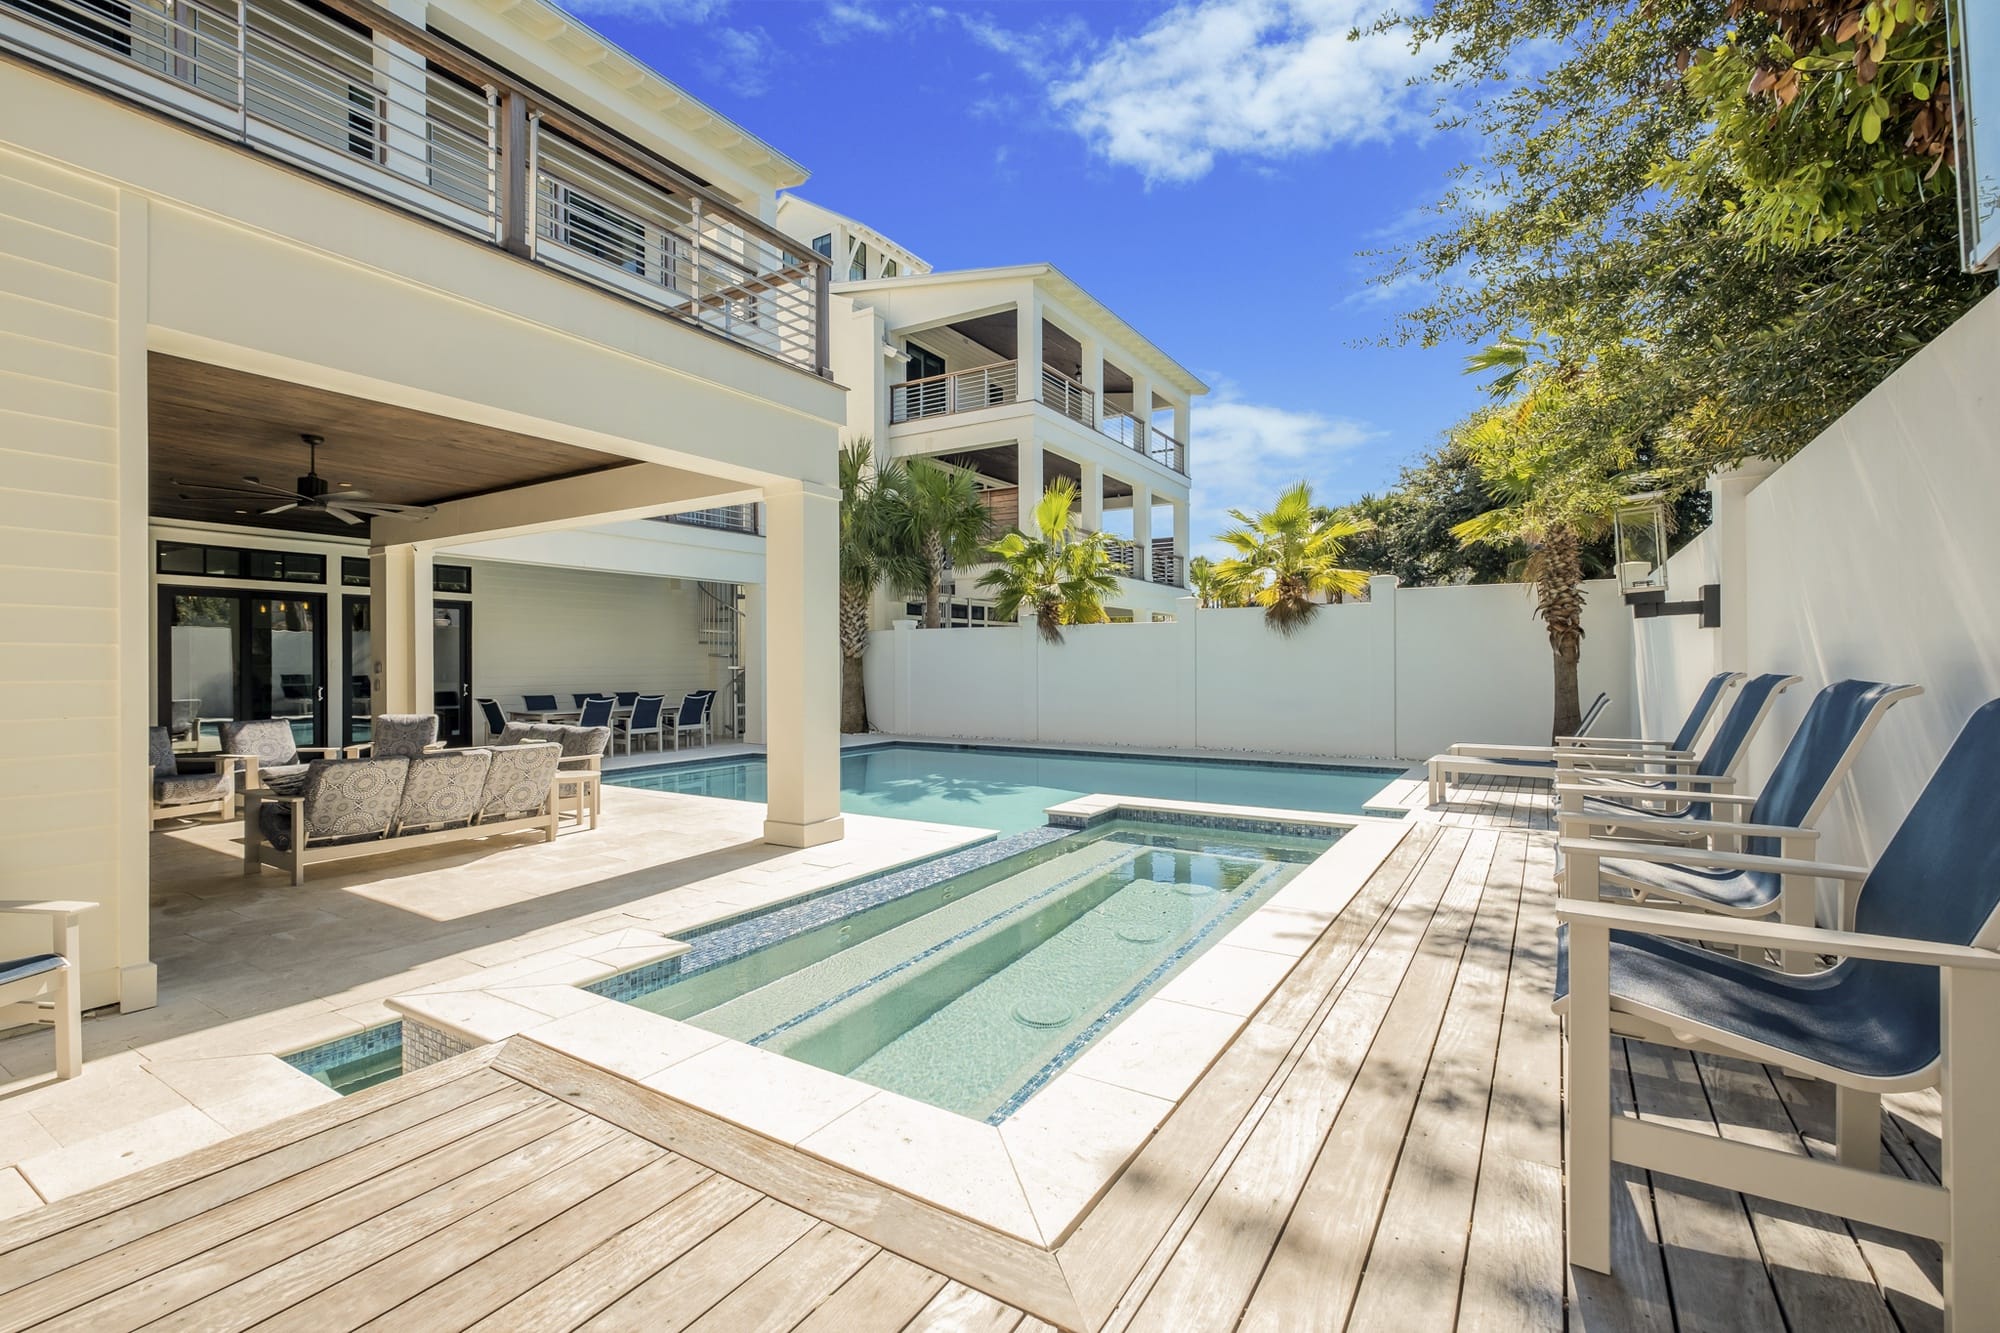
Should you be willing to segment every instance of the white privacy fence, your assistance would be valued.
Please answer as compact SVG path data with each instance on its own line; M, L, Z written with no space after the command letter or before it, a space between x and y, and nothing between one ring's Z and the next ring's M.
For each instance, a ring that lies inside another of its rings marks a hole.
M1530 743L1548 738L1552 699L1551 655L1527 586L1509 585L1401 589L1393 578L1378 577L1367 602L1325 606L1309 626L1288 638L1265 627L1260 610L1195 610L1191 599L1177 622L1070 627L1061 646L1047 645L1030 626L967 630L901 628L876 632L864 665L871 722L882 731L914 736L1413 759L1425 757L1458 740ZM1614 696L1604 730L1622 735L1631 721L1632 640L1614 583L1593 581L1588 587L1582 678L1585 700L1604 689Z

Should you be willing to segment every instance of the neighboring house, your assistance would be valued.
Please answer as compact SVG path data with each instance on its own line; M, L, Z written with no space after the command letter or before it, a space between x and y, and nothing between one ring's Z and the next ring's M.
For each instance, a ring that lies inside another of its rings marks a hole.
M1107 608L1116 619L1173 615L1188 592L1191 401L1208 387L1051 264L936 272L888 238L842 216L786 193L777 212L779 227L834 259L830 344L834 378L848 388L848 434L872 439L888 457L930 457L975 475L999 532L1030 521L1036 495L1058 475L1078 483L1082 525L1113 534L1120 589ZM981 566L955 570L947 609L953 625L986 624L989 601L977 587ZM916 613L915 603L883 602L880 617Z
M775 228L780 191L804 179L802 168L541 0L172 0L0 0L0 539L8 602L0 638L0 897L101 900L87 922L85 1003L145 1007L155 999L148 933L147 726L167 723L195 748L222 717L287 717L301 745L346 740L371 712L438 710L456 739L477 738L472 699L535 690L696 687L738 668L748 703L740 729L771 746L771 840L802 845L838 836L835 450L847 418L827 343L830 262ZM310 473L304 434L325 437Z

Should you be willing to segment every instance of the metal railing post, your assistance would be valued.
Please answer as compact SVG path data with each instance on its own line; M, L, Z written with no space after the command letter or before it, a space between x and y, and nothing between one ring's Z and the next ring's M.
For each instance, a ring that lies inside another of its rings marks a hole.
M484 87L487 106L487 211L492 239L499 244L505 244L504 220L502 214L500 96L497 88L490 84Z
M247 0L237 0L237 28L235 49L236 65L236 95L239 137L247 141L248 131L247 62L248 14Z
M830 330L828 320L831 274L830 265L822 262L815 265L815 370L821 377L830 378Z

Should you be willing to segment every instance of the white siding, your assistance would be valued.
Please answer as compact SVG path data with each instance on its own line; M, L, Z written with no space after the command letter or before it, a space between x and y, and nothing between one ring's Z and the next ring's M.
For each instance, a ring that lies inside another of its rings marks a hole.
M132 854L125 772L137 776L131 748L140 723L122 718L121 654L119 202L115 191L0 149L0 898L51 897L102 901L109 906L85 919L86 1004L116 999L121 862ZM0 926L0 955L47 946L44 926ZM125 962L143 963L144 866L123 867L128 889L136 876L141 955Z
M673 701L689 689L721 687L722 663L709 656L710 647L700 642L700 591L695 581L491 561L474 561L474 693L514 707L525 692L556 692L567 704L570 692L589 690L663 692Z

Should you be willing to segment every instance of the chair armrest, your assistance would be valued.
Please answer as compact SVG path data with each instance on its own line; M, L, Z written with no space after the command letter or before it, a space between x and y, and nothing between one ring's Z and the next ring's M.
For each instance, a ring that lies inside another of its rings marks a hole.
M1564 768L1559 770L1558 785L1571 785L1575 791L1588 795L1625 794L1651 794L1654 798L1695 795L1704 797L1711 794L1709 784L1718 787L1733 787L1736 781L1734 775L1706 776L1690 774L1628 774L1624 779L1605 773L1601 775L1590 770ZM1563 776L1573 779L1573 783L1564 784Z
M1677 756L1683 755L1689 752L1671 749L1664 739L1622 738L1587 736L1558 736L1554 742L1557 747L1572 747L1608 751L1638 751Z
M1579 766L1617 768L1688 769L1696 766L1700 761L1694 756L1664 752L1652 752L1613 750L1600 751L1581 747L1560 747L1554 752L1558 766L1564 768Z
M1933 967L2000 972L2000 952L1978 947L1793 925L1772 921L1733 919L1602 902L1559 900L1556 910L1558 920L1578 925L1630 931L1666 938L1693 940L1757 949L1804 951L1842 957L1858 957Z
M1615 828L1643 833L1649 832L1684 837L1690 834L1777 838L1786 840L1815 839L1820 835L1817 829L1785 826L1710 820L1695 821L1639 814L1625 815L1609 815L1570 811L1560 816L1564 825L1581 825L1593 829Z
M1716 868L1800 875L1848 881L1864 881L1870 872L1868 868L1745 853L1716 851L1695 846L1667 846L1592 840L1562 839L1558 845L1566 858L1580 857L1633 860L1662 864L1698 865Z
M101 904L94 902L63 900L0 900L0 914L41 915L59 919L67 923L84 913L98 908Z
M1446 753L1450 756L1489 759L1514 759L1547 761L1553 759L1553 747L1546 745L1515 745L1461 742L1452 744Z
M1586 796L1622 796L1659 798L1666 797L1682 798L1696 797L1703 803L1741 808L1754 806L1758 798L1746 794L1695 792L1684 792L1677 788L1663 788L1640 783L1627 783L1606 779L1597 781L1557 782L1553 791L1558 797L1571 794Z
M578 755L561 757L558 762L558 770L567 769L574 771L580 769L597 770L601 769L602 755Z

